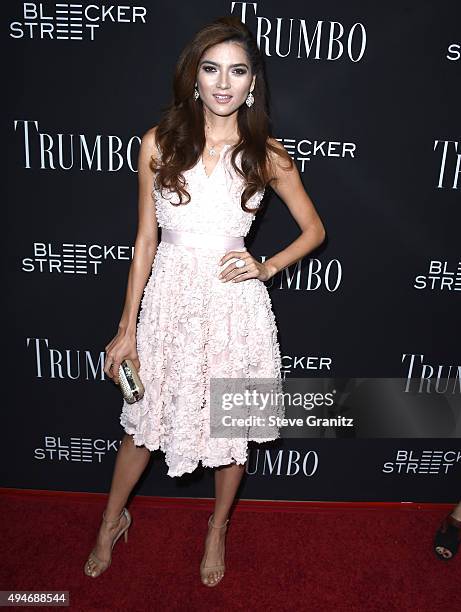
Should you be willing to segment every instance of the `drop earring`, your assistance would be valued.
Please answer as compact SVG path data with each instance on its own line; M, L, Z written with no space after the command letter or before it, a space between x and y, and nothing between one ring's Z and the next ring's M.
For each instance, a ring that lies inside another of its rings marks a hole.
M197 100L199 97L199 93L197 89L197 87L195 84L194 91L194 100Z
M248 107L250 107L253 105L254 101L254 97L251 91L250 91L245 101Z

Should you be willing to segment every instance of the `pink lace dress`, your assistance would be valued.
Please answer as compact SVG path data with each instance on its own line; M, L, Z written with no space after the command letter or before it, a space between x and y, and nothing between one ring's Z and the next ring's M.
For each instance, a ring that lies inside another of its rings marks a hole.
M220 281L218 275L229 263L219 264L220 258L231 249L210 243L208 236L246 237L255 214L243 211L239 203L244 181L230 165L231 145L225 145L209 178L201 158L196 165L184 173L191 202L177 207L169 201L179 201L176 192L161 193L154 188L156 216L159 226L178 235L184 233L196 235L195 245L177 244L163 240L159 242L149 278L143 295L137 329L137 347L140 363L140 375L145 387L144 398L130 406L124 399L119 422L137 445L164 451L169 477L179 476L194 471L197 466L215 467L235 462L243 465L247 458L247 446L252 437L222 438L210 436L209 384L211 378L264 378L281 379L281 360L276 323L269 294L264 282L257 279L249 279L237 283ZM246 205L256 210L264 194L264 190L254 195ZM256 443L280 437L277 429L270 438L254 438Z

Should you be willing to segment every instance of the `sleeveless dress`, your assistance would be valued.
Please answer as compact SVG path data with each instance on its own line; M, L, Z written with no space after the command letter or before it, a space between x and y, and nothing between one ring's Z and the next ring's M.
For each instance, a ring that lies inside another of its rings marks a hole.
M175 207L170 201L180 202L176 192L163 190L163 195L154 187L155 208L158 226L179 236L184 232L196 238L194 247L160 240L141 302L136 338L140 367L139 374L145 388L144 397L132 405L123 400L120 423L136 445L164 452L169 476L174 477L193 472L200 463L207 468L234 463L242 464L246 462L248 441L263 442L281 437L277 426L269 437L210 438L209 388L211 378L266 378L281 380L281 357L276 323L269 294L264 282L254 278L235 283L221 281L218 276L234 259L219 265L220 258L232 249L209 243L208 236L246 237L255 215L244 211L239 204L244 182L230 164L231 145L225 145L211 174L207 176L202 156L192 169L183 172L191 202ZM257 210L265 190L253 194L246 205ZM240 168L240 151L236 161Z

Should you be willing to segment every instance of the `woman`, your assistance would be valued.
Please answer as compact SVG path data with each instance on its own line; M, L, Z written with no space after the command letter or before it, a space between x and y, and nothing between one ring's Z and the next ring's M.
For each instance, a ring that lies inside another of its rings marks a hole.
M143 134L139 157L139 222L133 261L130 267L125 305L117 334L106 347L105 373L118 384L118 369L123 358L132 359L145 386L144 398L134 404L123 403L120 421L126 432L118 451L110 493L96 543L84 568L87 575L97 577L110 566L112 546L131 525L131 517L124 504L145 468L152 450L162 449L172 478L194 470L199 465L215 468L216 501L208 526L200 572L203 584L214 587L224 576L224 541L228 520L228 515L244 471L249 438L233 438L210 436L209 384L211 378L280 378L281 361L276 325L267 288L263 283L316 248L324 240L324 226L304 189L297 170L285 148L269 135L265 82L261 56L253 36L244 24L234 17L223 17L202 28L181 54L175 71L174 99L158 125ZM243 240L260 206L267 184L273 188L287 206L301 229L301 235L289 246L261 264L246 249ZM157 245L157 226L162 226L161 242ZM278 432L271 437L254 439L259 442L278 437ZM142 310L136 326L139 304ZM155 206L151 198L152 184Z

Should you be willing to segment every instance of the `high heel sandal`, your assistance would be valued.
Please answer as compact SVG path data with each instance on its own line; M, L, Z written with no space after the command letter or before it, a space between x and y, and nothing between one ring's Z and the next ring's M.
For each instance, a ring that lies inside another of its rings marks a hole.
M201 579L202 583L206 586L212 587L217 585L221 581L224 576L225 570L225 563L212 566L206 566L206 552L204 556L200 565L200 571ZM215 514L211 514L208 520L208 526L216 529L220 529L227 528L228 522L229 524L229 519L226 520L224 524L220 526L216 526L213 521L214 515ZM206 581L213 572L221 572L217 579L213 582Z
M458 551L461 533L461 522L453 517L450 512L445 518L436 533L434 540L434 551L439 559L447 561L453 558ZM438 547L442 547L448 550L451 554L448 558L441 552L437 550Z
M107 562L100 559L96 556L94 547L84 565L84 573L88 576L96 578L110 567L112 555ZM128 530L132 521L131 516L127 508L124 508L118 518L111 521L106 520L105 511L103 514L103 522L109 526L118 524L123 515L126 519L126 524L119 532L112 541L111 550L112 551L115 544L122 535L124 535L125 543L127 543L128 537ZM90 568L90 561L93 561L93 563L96 567Z

